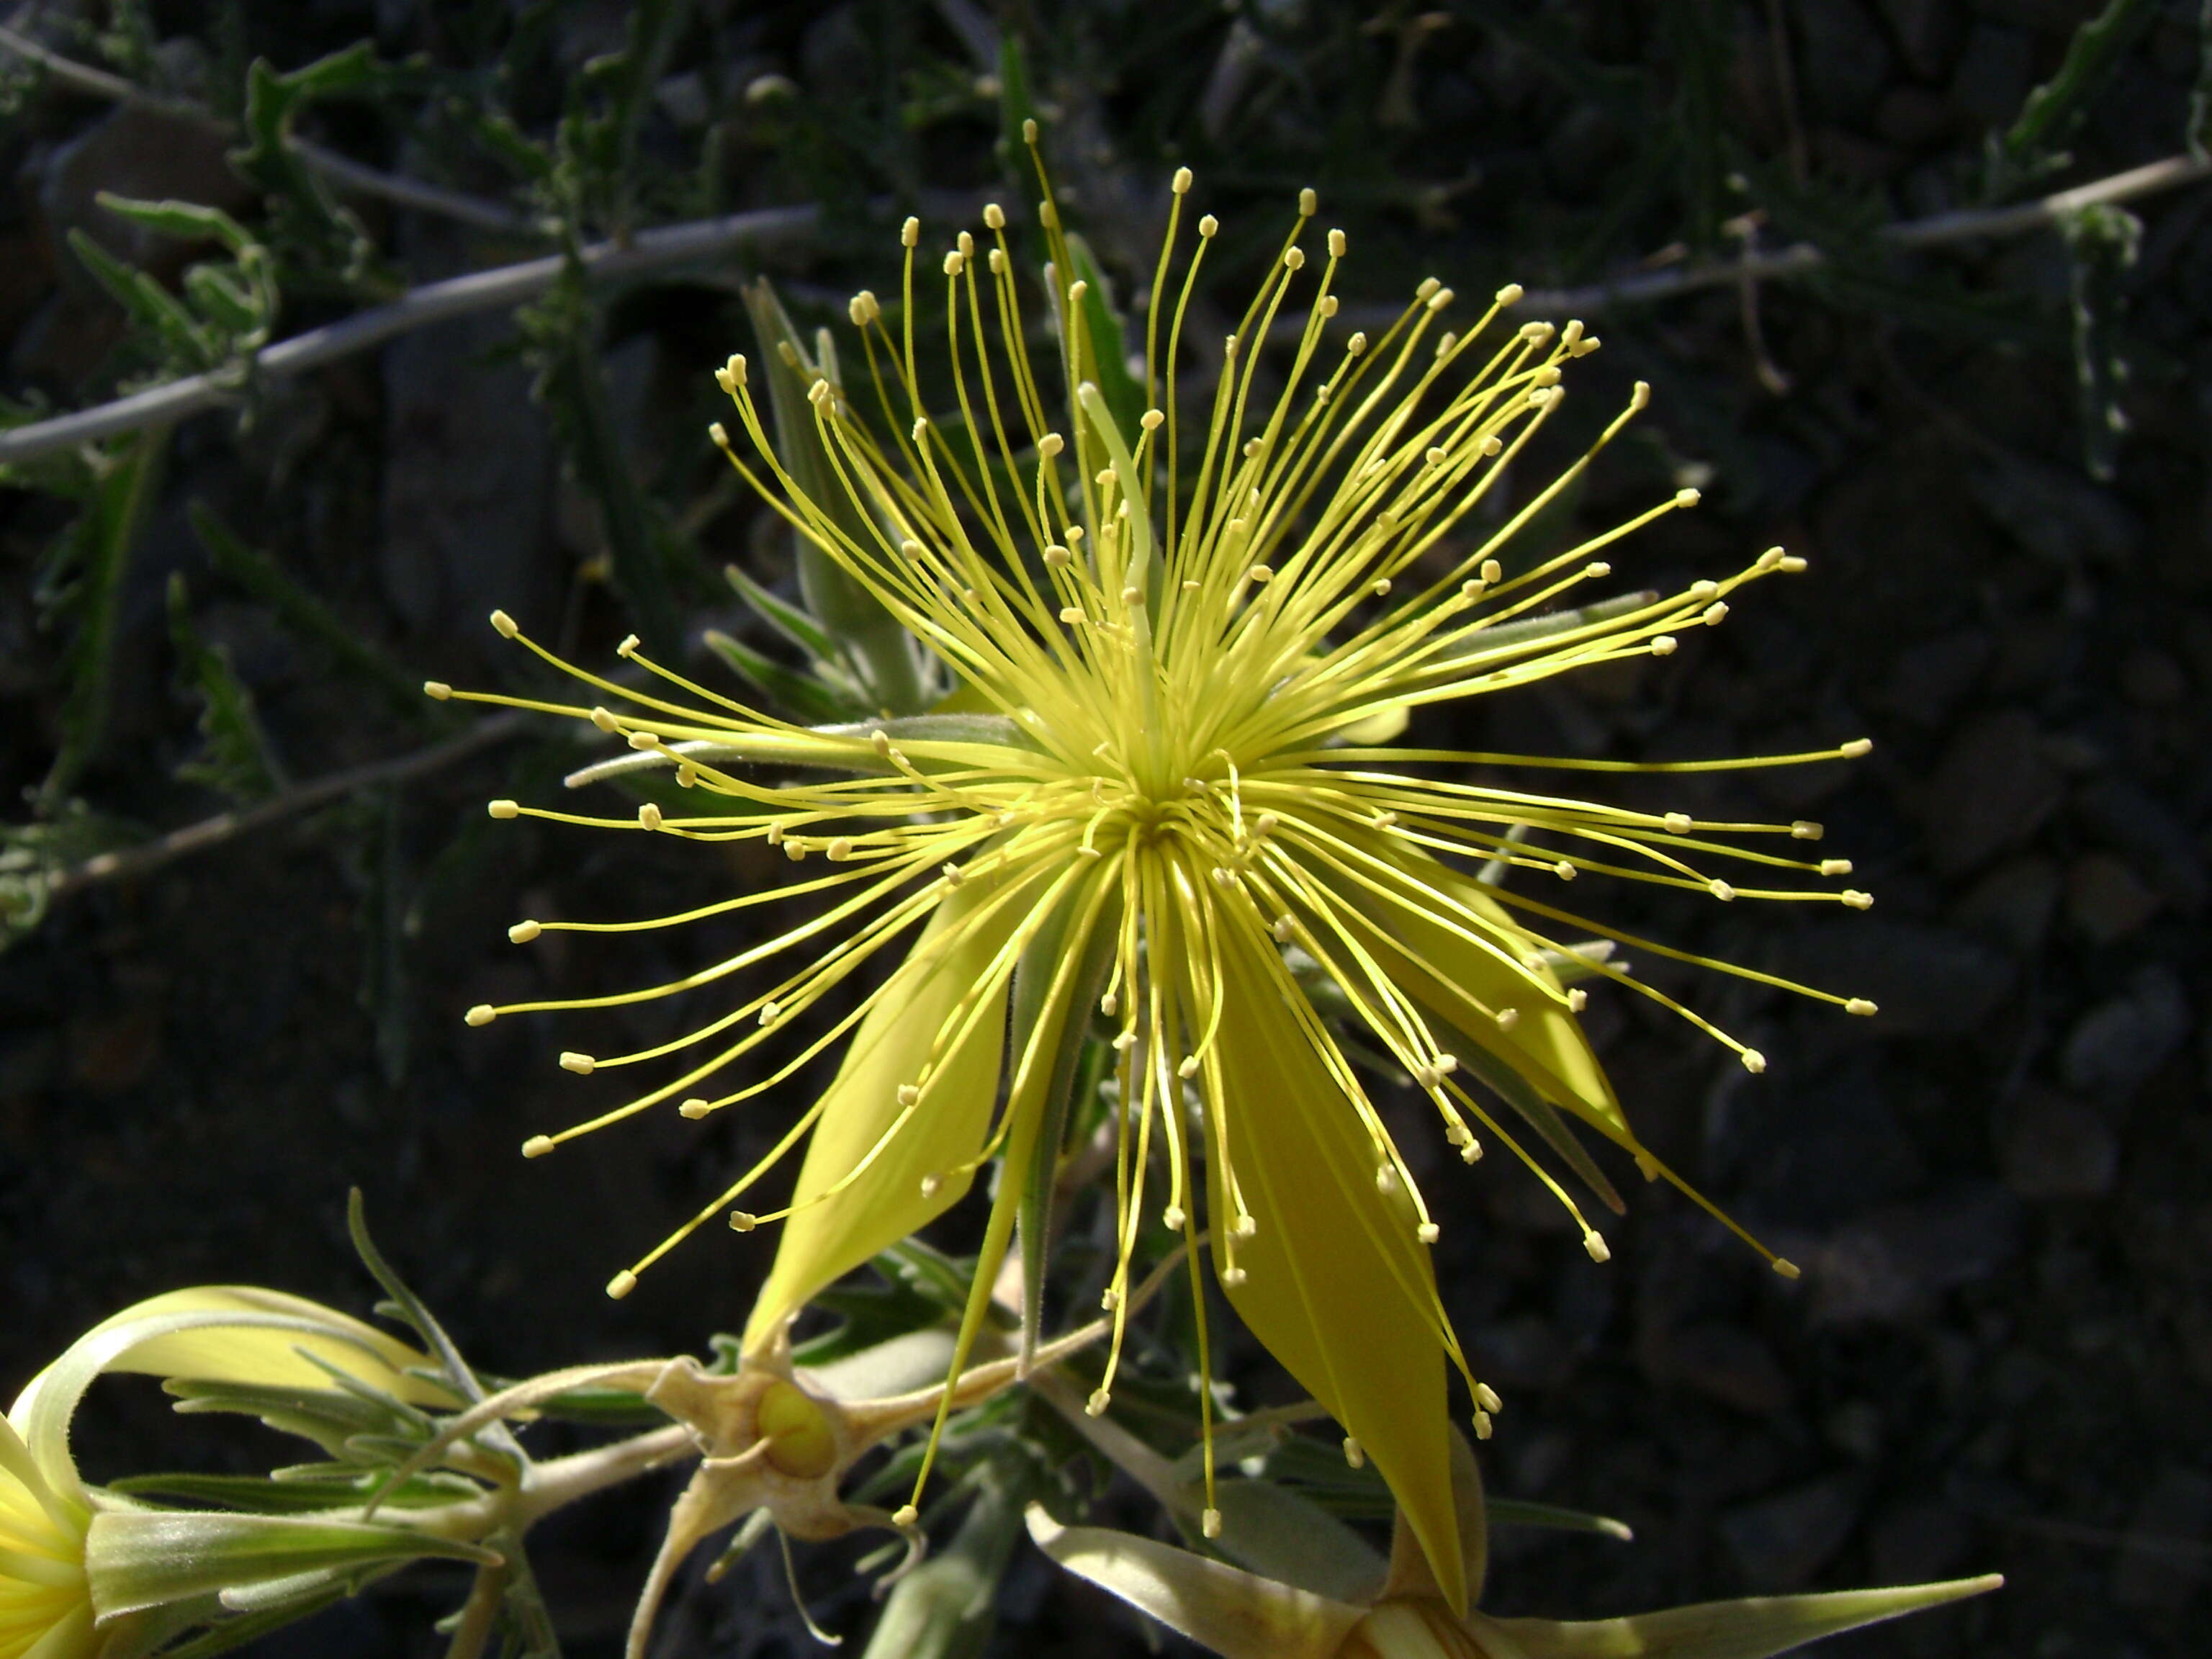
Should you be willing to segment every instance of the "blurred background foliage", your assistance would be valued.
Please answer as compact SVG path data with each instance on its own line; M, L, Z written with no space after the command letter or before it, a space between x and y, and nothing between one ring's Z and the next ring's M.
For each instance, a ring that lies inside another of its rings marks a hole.
M1495 1494L1625 1516L1636 1543L1519 1530L1499 1537L1493 1610L1591 1613L1737 1593L2006 1571L2006 1595L1868 1638L1863 1652L2104 1655L2189 1651L2212 1559L2212 1162L2202 922L2212 811L2212 9L2199 0L1461 0L1447 4L502 0L27 0L0 12L0 1381L12 1387L95 1316L176 1283L255 1279L342 1303L355 1292L340 1194L363 1184L387 1249L486 1362L505 1370L700 1346L740 1318L765 1251L703 1238L611 1305L597 1288L781 1121L639 1125L526 1171L516 1143L611 1097L553 1068L558 1039L526 1019L465 1033L462 1008L670 976L716 938L508 950L513 918L665 913L760 878L750 855L483 821L488 796L547 797L590 752L568 729L422 700L423 678L525 690L544 683L483 623L494 605L592 663L633 630L706 676L736 672L818 719L901 671L853 645L814 674L788 533L744 495L703 435L723 404L708 373L781 307L808 351L855 288L891 289L903 215L937 247L994 197L1030 216L1006 138L1030 110L1115 301L1140 300L1176 165L1224 224L1198 332L1219 337L1308 185L1352 238L1346 308L1392 307L1431 272L1470 295L1522 281L1528 315L1584 315L1607 347L1574 380L1582 435L1641 377L1656 405L1571 504L1593 526L1690 483L1708 497L1623 551L1630 581L1716 572L1781 541L1814 569L1673 658L1490 700L1449 736L1477 748L1653 757L1794 749L1871 732L1863 766L1713 779L1698 811L1819 815L1881 901L1870 918L1803 919L1612 896L1620 921L1876 997L1871 1028L1735 987L1698 988L1774 1061L1759 1080L1633 1007L1595 999L1589 1023L1648 1140L1808 1267L1790 1291L1681 1204L1644 1196L1597 1268L1534 1187L1487 1164L1455 1186L1440 1264L1454 1316L1513 1405L1488 1460ZM651 1492L554 1528L538 1571L576 1654L611 1652L656 1531ZM778 1653L809 1645L777 1568L692 1575L667 1621L666 1652ZM1121 1653L1143 1638L1021 1549L1001 1582L995 1652ZM269 1652L428 1652L429 1574L271 1640ZM173 1461L179 1431L155 1402L121 1402L100 1427L115 1472ZM836 1549L800 1561L814 1615L851 1625L866 1595ZM198 398L104 430L42 423L195 375ZM1322 1459L1310 1481L1346 1512L1374 1501ZM1252 1402L1280 1392L1248 1352L1229 1370ZM605 1019L635 1040L662 1034L651 1004ZM2037 201L2163 163L2140 187Z

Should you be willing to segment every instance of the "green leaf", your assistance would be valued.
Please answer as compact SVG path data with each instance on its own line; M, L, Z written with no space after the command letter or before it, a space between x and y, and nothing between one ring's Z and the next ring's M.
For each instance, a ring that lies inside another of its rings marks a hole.
M1492 1525L1590 1533L1625 1542L1633 1539L1633 1530L1625 1522L1611 1517L1546 1504L1491 1497L1486 1501L1489 1522Z
M2079 25L2053 78L2032 90L1996 152L1997 177L1992 181L2000 190L2033 173L2033 163L2053 143L2060 142L2110 80L2127 52L2159 14L2157 0L2109 0L2101 13Z
M422 696L422 677L410 672L363 638L359 630L339 618L323 601L296 581L270 556L246 544L204 503L194 501L188 508L189 521L217 571L270 606L287 628L329 650L340 664L380 690L394 708L413 722L439 722L438 707Z
M836 662L839 654L835 640L806 610L785 601L753 580L736 564L725 565L725 577L746 605L796 647L819 663Z
M1077 233L1066 233L1072 277L1086 284L1081 301L1083 333L1087 349L1080 374L1097 385L1123 440L1133 447L1146 406L1144 386L1128 372L1128 349L1122 318L1112 302L1112 289L1085 240Z
M782 665L718 629L707 629L702 641L739 676L773 702L804 720L817 723L848 720L864 710L855 707L855 699L840 696L836 690L818 679Z
M787 473L852 542L866 547L878 540L878 532L839 480L807 398L808 388L827 371L811 354L766 277L745 286L743 296L761 348L762 366L768 381L777 456ZM873 705L896 715L918 713L934 700L912 637L859 581L805 535L794 532L794 558L805 609L835 643Z
M170 198L155 201L130 198L103 191L95 198L104 210L158 233L189 241L217 240L236 255L256 245L253 237L228 214L218 208Z
M2116 204L2100 204L2072 211L2063 216L2060 226L2070 255L2070 296L2079 413L2086 470L2100 482L2111 479L2116 468L2119 440L2129 426L2119 398L2130 374L2118 337L2125 309L2125 276L2136 261L2142 223L2132 212Z
M988 1641L994 1626L998 1589L1022 1525L1023 1497L988 1479L952 1540L894 1585L862 1659L978 1659Z
M251 692L238 678L225 649L204 644L192 624L188 589L182 572L171 573L167 600L170 635L183 682L203 702L198 726L205 743L201 756L179 765L175 774L180 780L204 785L243 803L264 799L285 787L284 773L260 724Z
M77 631L67 653L64 668L68 686L61 712L62 742L38 796L38 810L47 817L57 812L105 741L120 597L131 556L158 492L170 428L160 424L131 436L97 464L98 482L87 509L68 532L69 556L78 575L69 601L77 617Z

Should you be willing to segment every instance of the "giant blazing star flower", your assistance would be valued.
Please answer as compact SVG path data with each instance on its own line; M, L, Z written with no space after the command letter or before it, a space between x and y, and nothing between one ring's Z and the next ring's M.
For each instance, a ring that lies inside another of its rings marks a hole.
M916 380L916 223L909 219L897 327L869 293L853 301L874 394L867 408L820 374L805 393L819 483L778 459L744 357L720 371L741 431L714 436L760 496L958 678L948 712L822 729L783 721L622 648L665 692L560 665L605 695L602 707L521 704L587 720L674 771L701 806L605 820L495 801L491 812L777 848L799 865L793 883L647 923L521 922L512 933L671 925L803 896L822 902L815 918L679 981L614 995L471 1009L471 1024L522 1009L604 1007L725 983L759 964L781 963L696 1031L635 1054L562 1059L578 1072L684 1057L676 1075L605 1115L528 1143L528 1155L666 1101L693 1119L746 1103L842 1044L838 1073L765 1158L610 1288L622 1295L647 1263L805 1149L788 1202L732 1223L785 1226L746 1340L769 1346L810 1296L958 1200L988 1160L1004 1159L960 1346L973 1340L1024 1196L1052 1175L1073 1048L1098 1009L1118 1050L1117 1265L1105 1303L1124 1304L1142 1228L1200 1237L1231 1307L1387 1475L1457 1606L1464 1604L1447 1469L1446 1361L1464 1376L1483 1433L1498 1398L1474 1376L1438 1297L1428 1252L1450 1213L1420 1188L1314 988L1413 1082L1468 1162L1488 1138L1529 1158L1500 1117L1511 1115L1611 1198L1559 1115L1565 1111L1673 1180L1637 1139L1575 1019L1591 975L1654 997L1761 1069L1760 1056L1574 939L1626 937L1494 878L1499 866L1554 889L1583 874L1627 876L1726 898L1865 904L1864 895L1805 884L1849 866L1796 855L1815 825L1716 823L1559 795L1520 780L1547 769L1691 771L1849 756L1863 744L1769 760L1647 768L1396 745L1407 711L1673 647L1684 630L1718 623L1738 587L1803 563L1775 549L1728 579L1570 612L1561 606L1610 571L1600 555L1640 524L1695 504L1692 490L1562 554L1516 563L1514 537L1583 470L1586 458L1484 532L1476 511L1560 404L1562 369L1597 346L1579 325L1501 326L1510 287L1463 333L1444 329L1452 293L1431 280L1379 338L1332 329L1342 232L1308 258L1310 192L1202 399L1183 406L1188 304L1217 224L1207 216L1179 285L1170 276L1190 174L1180 173L1145 331L1144 409L1110 407L1090 293L1048 195L1042 209L1063 403L1026 349L1025 300L998 208L942 260L957 421L932 419ZM755 1060L817 1007L835 1016L769 1066ZM1262 368L1262 343L1295 315L1294 343L1279 376ZM875 988L848 1000L840 988L902 951ZM1603 1241L1547 1173L1599 1260ZM501 613L499 630L557 663Z

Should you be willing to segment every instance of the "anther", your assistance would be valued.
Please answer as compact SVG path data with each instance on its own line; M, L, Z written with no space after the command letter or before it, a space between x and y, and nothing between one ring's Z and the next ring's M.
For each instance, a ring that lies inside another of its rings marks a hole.
M1056 568L1066 568L1071 563L1073 556L1068 549L1057 544L1051 544L1045 548L1042 554L1043 562L1048 566Z
M763 836L767 844L771 847L781 846L785 838L785 828L781 821L769 823Z
M762 1028L773 1027L781 1017L782 1011L780 1004L772 1000L763 1005L757 1018L757 1022Z
M526 920L512 926L507 932L511 942L519 945L532 942L541 935L542 930L541 925L534 920Z
M1845 1012L1855 1016L1871 1017L1878 1013L1878 1006L1873 1000L1860 997L1852 997L1844 1003Z
M526 1158L535 1158L546 1155L555 1150L556 1144L550 1136L539 1134L527 1138L521 1147L521 1155Z
M1824 877L1838 877L1851 874L1853 868L1852 861L1846 859L1829 859L1821 860L1818 867L1818 872Z
M1240 1213L1233 1223L1232 1231L1237 1237L1247 1239L1255 1237L1258 1230L1255 1218L1249 1213Z
M1375 1173L1375 1182L1377 1191L1386 1197L1395 1194L1400 1188L1399 1179L1394 1169L1386 1164L1377 1167Z
M921 1097L921 1091L918 1085L912 1084L903 1084L897 1086L896 1092L896 1103L902 1108L910 1108L917 1104Z
M1723 902L1731 902L1735 896L1735 890L1724 880L1716 878L1708 882L1708 888L1715 897Z
M635 1287L638 1281L635 1274L629 1270L623 1270L611 1278L605 1287L605 1293L610 1298L618 1300L627 1297Z
M933 1199L942 1188L942 1177L934 1172L922 1176L918 1183L921 1194L925 1200Z
M1812 821L1796 821L1791 825L1790 832L1793 839L1817 841L1823 837L1825 832L1823 824Z
M1446 451L1441 447L1432 446L1427 449L1425 454L1425 462L1431 467L1441 465L1448 459Z
M726 365L717 376L718 380L725 382L723 390L731 391L745 387L748 380L748 361L743 354L732 354L726 361Z
M1455 297L1454 291L1448 287L1440 287L1427 299L1427 307L1432 313L1440 312L1449 306Z
M1795 1263L1784 1258L1776 1257L1771 1264L1774 1271L1781 1277L1794 1281L1801 1277L1800 1270Z
M1612 567L1609 562L1603 561L1594 561L1586 566L1583 574L1586 578L1592 580L1601 580L1612 574Z
M1586 1251L1593 1261L1603 1264L1610 1260L1610 1250L1602 1237L1595 1231L1589 1231L1584 1233L1583 1243Z
M520 809L518 803L511 799L501 799L487 803L487 812L493 819L510 820L519 817Z
M1701 621L1707 626L1717 626L1729 613L1729 608L1724 601L1716 601L1706 608L1701 615Z
M1432 1244L1437 1242L1441 1233L1437 1224L1432 1222L1425 1222L1419 1224L1416 1229L1418 1240L1424 1244Z
M1501 1031L1510 1030L1518 1022L1521 1016L1517 1008L1509 1007L1499 1010L1495 1018L1495 1023Z
M472 1027L481 1027L490 1024L496 1017L496 1011L491 1005L476 1005L468 1009L465 1016L465 1023Z
M1209 1540L1218 1539L1221 1536L1223 1529L1223 1517L1218 1508L1207 1507L1201 1513L1201 1532L1203 1536Z
M434 700L444 701L450 699L453 695L452 687L445 683L434 681L425 681L422 689L425 694Z
M1695 507L1699 502L1702 495L1697 489L1686 487L1678 490L1673 504L1680 508Z
M649 730L639 729L628 733L627 742L633 750L642 751L655 751L660 747L661 738L658 733Z
M1299 192L1298 207L1300 217L1310 218L1317 213L1318 203L1317 192L1311 187L1303 187Z
M1200 1068L1200 1061L1199 1056L1193 1054L1185 1057L1177 1066L1177 1075L1186 1080L1196 1075Z
M1581 1013L1588 1006L1588 993L1581 988L1570 988L1566 993L1566 1002L1569 1011L1573 1013Z
M663 827L664 818L662 811L654 802L641 803L638 810L637 816L641 827L649 831L658 831Z
M964 880L964 873L959 866L948 862L941 867L941 873L948 887L957 889Z
M1139 1039L1133 1030L1121 1031L1112 1040L1112 1045L1117 1052L1126 1052L1134 1047Z
M490 614L489 619L492 626L505 638L513 639L519 634L519 626L510 616L502 610L495 610Z
M1563 859L1557 861L1553 867L1557 877L1563 881L1571 881L1576 878L1577 873L1577 867L1568 860Z
M637 649L641 642L640 637L635 632L626 635L616 648L617 654L627 661Z
M1218 234L1219 227L1218 219L1210 213L1202 216L1197 226L1198 234L1202 238L1210 239Z
M1415 299L1419 301L1425 301L1443 286L1439 279L1432 276L1423 279L1415 289Z
M1062 608L1058 613L1059 618L1064 624L1075 625L1085 621L1085 614L1080 605L1069 605Z
M1546 365L1534 371L1531 377L1533 385L1540 390L1557 386L1561 378L1561 373L1556 366Z
M919 218L909 216L904 220L901 228L901 240L903 246L911 249L918 245L920 228Z
M1701 579L1691 584L1686 591L1689 597L1700 601L1713 599L1719 592L1718 584L1709 579Z
M1368 337L1364 331L1354 331L1346 343L1347 356L1355 357L1363 355L1368 347Z
M678 1108L678 1115L689 1121L696 1121L710 1114L713 1109L711 1102L702 1097L691 1097L682 1102Z
M1328 252L1332 258L1341 258L1346 255L1348 245L1346 233L1340 228L1333 228L1328 232L1327 240Z
M1769 572L1777 568L1781 563L1784 556L1782 549L1778 546L1767 550L1754 562L1753 569L1761 572Z
M1133 586L1123 587L1120 596L1124 605L1133 609L1143 608L1146 597L1141 588Z
M918 1510L910 1503L902 1505L892 1514L891 1522L894 1527L902 1530L915 1528L918 1522ZM1034 128L1034 121L1024 124L1030 127Z
M1479 568L1478 574L1486 586L1494 586L1503 580L1504 574L1502 563L1495 558L1485 559Z
M1117 1016L1119 1006L1118 994L1109 990L1101 996L1099 1005L1100 1013L1109 1018Z
M734 1209L729 1215L728 1224L732 1231L749 1232L757 1226L757 1218L750 1212Z
M1460 1154L1463 1162L1469 1164L1478 1162L1482 1156L1482 1150L1479 1142L1470 1133L1466 1140L1461 1144Z
M1348 1466L1355 1470L1364 1468L1366 1461L1364 1450L1356 1438L1347 1435L1343 1440L1343 1454Z
M1289 943L1294 935L1294 920L1286 913L1279 916L1273 922L1272 930L1274 939L1279 943Z
M1808 568L1808 561L1801 556L1785 555L1778 568L1785 574L1800 574Z
M1225 1287L1235 1288L1246 1283L1247 1273L1242 1267L1232 1266L1224 1269L1220 1275L1220 1281Z
M698 781L699 774L697 767L690 763L679 763L675 774L675 780L679 787L689 789L694 787Z
M1563 330L1561 335L1561 344L1563 348L1571 350L1580 342L1584 331L1584 325L1579 319L1571 319Z
M1474 1390L1474 1397L1480 1407L1486 1411L1493 1414L1503 1412L1503 1399L1487 1384L1477 1382Z
M880 306L874 295L870 290L863 289L854 294L848 301L848 317L856 327L864 327L880 315Z
M1873 745L1871 738L1861 738L1848 741L1839 746L1838 753L1844 758L1861 758L1872 752Z
M1513 305L1518 302L1523 295L1525 290L1522 285L1516 283L1509 283L1496 291L1494 297L1495 303L1501 307Z
M1146 410L1139 417L1139 426L1146 432L1155 432L1166 422L1164 411L1156 408Z
M1177 168L1171 180L1171 191L1179 196L1188 192L1194 184L1194 175L1188 165Z
M1302 249L1293 246L1285 250L1282 261L1287 269L1295 271L1302 269L1305 262L1305 254Z
M1095 1419L1103 1415L1110 1405L1110 1393L1103 1388L1093 1392L1087 1400L1084 1408L1086 1415Z
M1869 909L1873 902L1873 896L1869 893L1856 890L1846 890L1838 895L1839 901L1847 907L1861 910Z
M1376 597L1385 596L1390 592L1391 584L1388 578L1377 578L1370 585L1370 592Z
M604 733L610 735L618 734L621 729L619 723L614 715L603 707L595 707L589 712L589 717L594 726Z
M1679 641L1674 635L1656 635L1649 642L1650 653L1656 656L1665 656L1672 654L1678 647Z
M1746 1071L1754 1075L1763 1074L1768 1066L1765 1058L1759 1050L1747 1048L1741 1052L1740 1058Z
M1686 833L1692 826L1692 821L1687 814L1678 811L1671 811L1664 815L1662 821L1665 830L1669 833L1678 835Z
M1178 1231L1182 1230L1188 1219L1187 1212L1181 1206L1169 1205L1164 1208L1161 1217L1163 1225L1170 1231Z
M1255 586L1263 586L1272 579L1274 574L1271 567L1265 564L1254 564L1246 572L1246 579Z
M595 1060L592 1055L574 1051L564 1051L560 1054L558 1063L563 1068L579 1075L590 1075L595 1069Z
M1477 1440L1486 1441L1491 1438L1494 1431L1491 1413L1485 1410L1478 1409L1472 1414L1472 1424Z

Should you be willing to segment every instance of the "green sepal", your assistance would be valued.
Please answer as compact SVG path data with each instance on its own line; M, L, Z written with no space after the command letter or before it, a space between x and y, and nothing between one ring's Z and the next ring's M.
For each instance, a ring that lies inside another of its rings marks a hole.
M376 1491L374 1476L363 1469L344 1465L318 1465L275 1472L270 1477L157 1473L110 1481L109 1490L137 1498L190 1502L241 1512L301 1514L361 1505ZM458 1476L420 1476L380 1494L382 1507L416 1507L455 1501L479 1494L483 1488Z
M200 1596L323 1573L334 1581L385 1565L425 1559L455 1559L495 1566L502 1558L474 1544L435 1536L404 1526L291 1516L106 1509L94 1515L88 1534L87 1573L94 1607L102 1619Z

